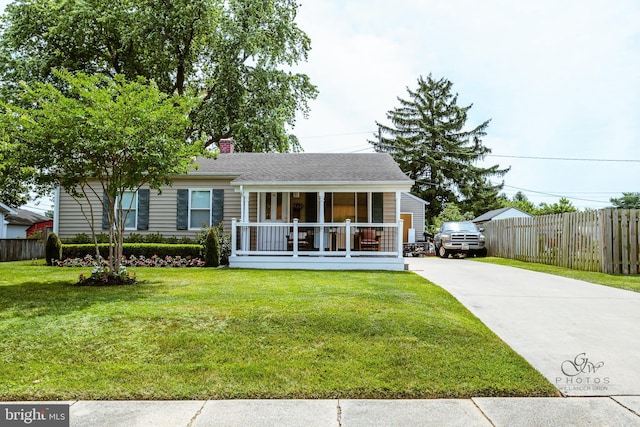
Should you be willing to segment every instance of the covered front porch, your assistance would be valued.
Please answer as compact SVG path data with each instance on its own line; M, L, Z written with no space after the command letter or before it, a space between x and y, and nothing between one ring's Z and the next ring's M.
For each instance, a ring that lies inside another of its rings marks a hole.
M400 271L404 269L403 249L403 222L400 216L400 191L378 191L383 189L378 186L371 188L358 188L356 192L351 188L333 188L329 191L321 189L295 188L284 189L280 188L241 189L241 218L232 218L230 268L308 269L329 270L391 270Z

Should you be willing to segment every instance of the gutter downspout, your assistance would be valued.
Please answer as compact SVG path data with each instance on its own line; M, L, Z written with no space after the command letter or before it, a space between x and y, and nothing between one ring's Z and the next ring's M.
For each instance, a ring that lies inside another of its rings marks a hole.
M57 235L59 235L59 230L60 208L60 190L61 192L60 186L58 186L55 191L54 196L54 205L53 232Z

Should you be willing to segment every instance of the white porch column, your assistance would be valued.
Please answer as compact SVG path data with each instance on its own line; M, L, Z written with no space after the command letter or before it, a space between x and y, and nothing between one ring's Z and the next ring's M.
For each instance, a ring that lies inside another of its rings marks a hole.
M293 221L293 248L292 246L293 252L293 257L296 258L298 257L298 243L299 239L298 228L298 222L299 222L298 218L294 218Z
M236 218L232 218L231 231L231 256L234 257L236 256L237 247L236 242L237 244L237 220Z
M403 258L403 221L404 220L400 219L397 224L398 228L397 237L397 244L398 258Z
M324 224L325 214L324 210L325 200L325 192L320 190L319 195L319 206L318 219L318 223ZM320 232L319 244L320 246L319 250L321 253L325 251L324 236L324 226L321 226L319 230Z
M250 192L247 191L242 193L243 194L242 201L243 205L242 206L242 222L244 222L248 223L249 221L249 208Z
M398 227L397 230L397 244L398 258L403 258L403 221L401 218L401 192L397 190L396 195L396 222Z
M350 258L351 256L351 221L348 217L346 220L345 240L346 254L345 258Z

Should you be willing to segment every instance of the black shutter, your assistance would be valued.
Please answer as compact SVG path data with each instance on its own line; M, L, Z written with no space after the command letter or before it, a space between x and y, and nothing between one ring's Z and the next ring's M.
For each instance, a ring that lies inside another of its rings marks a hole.
M383 193L372 193L372 223L384 223L383 200Z
M189 214L188 210L189 196L189 189L177 189L177 215L176 230L188 230L188 218Z
M109 204L109 198L106 192L104 192L103 195L103 202L102 223L102 230L109 230L109 220L108 209L107 211Z
M211 223L212 227L219 225L224 219L224 189L213 189L212 192L212 200Z
M137 230L149 230L149 211L150 193L150 189L140 189L137 194L138 198L138 207Z

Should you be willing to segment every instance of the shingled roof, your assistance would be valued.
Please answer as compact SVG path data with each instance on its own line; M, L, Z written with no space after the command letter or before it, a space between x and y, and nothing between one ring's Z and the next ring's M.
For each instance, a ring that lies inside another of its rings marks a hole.
M30 226L39 223L49 221L52 219L26 209L17 209L15 214L7 215L6 218L7 222L11 225Z
M300 184L317 183L390 183L405 184L413 182L401 170L389 154L385 153L233 153L221 155L214 159L198 159L199 169L191 173L191 175L227 176L236 177L232 182L237 185L279 183L296 183Z

